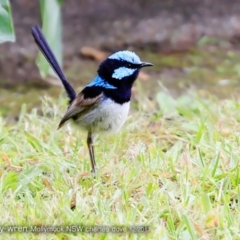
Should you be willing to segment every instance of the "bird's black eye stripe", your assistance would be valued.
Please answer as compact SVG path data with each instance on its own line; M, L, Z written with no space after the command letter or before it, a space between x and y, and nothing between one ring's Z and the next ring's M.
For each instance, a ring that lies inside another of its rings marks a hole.
M131 63L123 60L111 59L106 60L108 61L108 65L111 66L113 66L113 68L118 69L116 68L124 67L132 69L136 69L140 67L140 65L138 64Z
M139 64L135 64L128 62L124 62L124 64L123 65L128 68L133 69L139 68Z

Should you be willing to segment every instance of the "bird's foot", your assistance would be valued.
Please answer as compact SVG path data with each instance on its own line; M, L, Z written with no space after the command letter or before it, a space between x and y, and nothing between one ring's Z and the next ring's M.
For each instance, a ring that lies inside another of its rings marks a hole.
M98 170L99 169L95 168L91 170L92 175L93 174L95 180L97 175Z

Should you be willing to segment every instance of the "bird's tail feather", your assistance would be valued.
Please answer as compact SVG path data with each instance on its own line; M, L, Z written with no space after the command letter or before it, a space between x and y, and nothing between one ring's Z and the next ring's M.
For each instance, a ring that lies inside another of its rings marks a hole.
M43 34L39 26L35 26L31 29L32 34L37 45L49 63L53 69L60 79L67 93L69 100L70 103L75 99L76 95L76 93L66 78L54 55Z

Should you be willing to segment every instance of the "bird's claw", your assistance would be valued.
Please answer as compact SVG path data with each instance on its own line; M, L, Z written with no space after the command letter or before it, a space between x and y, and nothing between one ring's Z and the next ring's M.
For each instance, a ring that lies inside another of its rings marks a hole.
M91 172L93 175L96 180L96 177L98 170L99 169L95 168L91 170Z

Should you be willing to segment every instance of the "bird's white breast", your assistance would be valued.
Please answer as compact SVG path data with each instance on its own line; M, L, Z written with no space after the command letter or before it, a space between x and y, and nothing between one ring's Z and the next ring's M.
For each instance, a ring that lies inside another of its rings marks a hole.
M108 99L103 100L99 105L99 106L77 120L79 124L91 131L93 133L99 133L103 132L108 133L117 133L121 128L125 122L127 118L129 110L130 104L130 102L125 103L123 104L119 104L108 98Z

